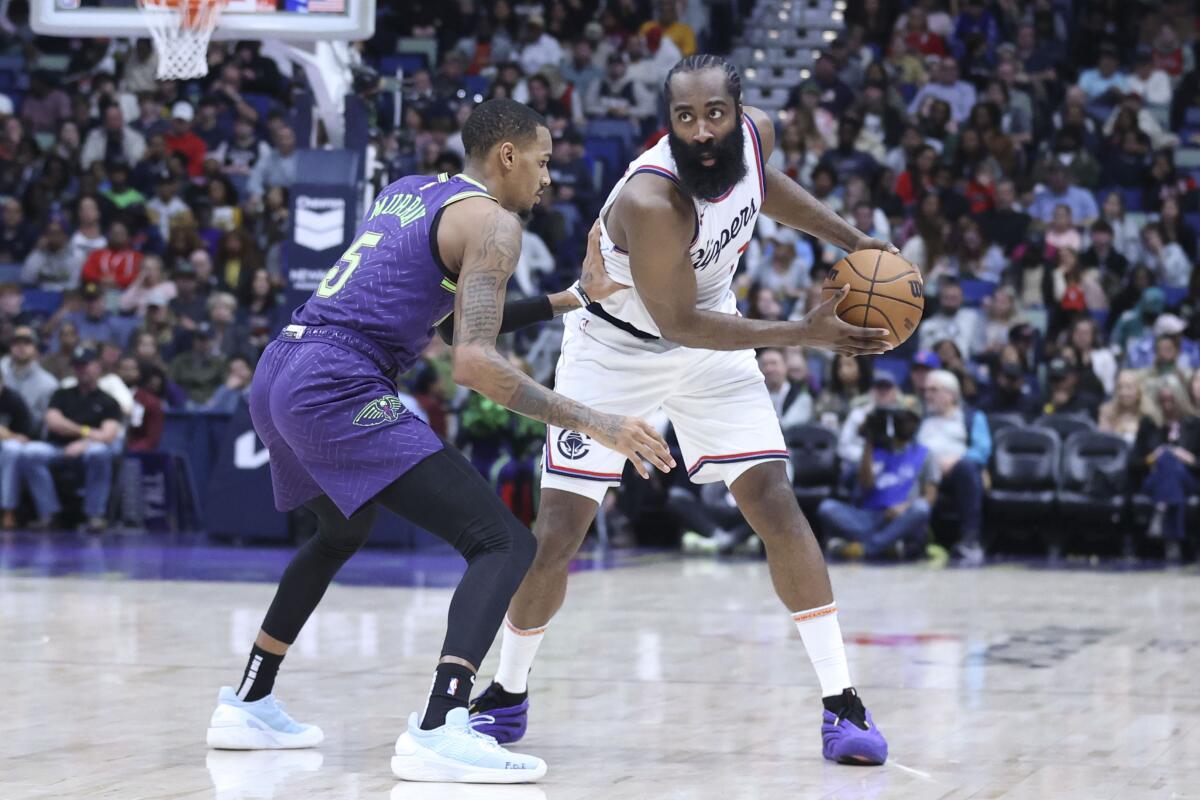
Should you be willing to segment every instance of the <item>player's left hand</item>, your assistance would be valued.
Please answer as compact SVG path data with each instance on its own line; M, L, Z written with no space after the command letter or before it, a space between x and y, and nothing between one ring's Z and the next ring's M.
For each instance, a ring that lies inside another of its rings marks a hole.
M598 218L589 232L587 243L587 249L581 271L580 284L586 294L594 301L598 302L620 291L630 287L612 280L605 269L603 257L600 248L600 222Z
M855 243L849 252L856 252L862 250L883 250L899 256L900 251L895 245L889 242L863 235Z
M840 290L832 295L811 311L801 320L801 335L795 344L832 350L840 355L852 357L883 354L892 349L888 339L891 333L888 329L876 328L866 328L849 324L838 317L836 308L849 293L849 285L843 285Z

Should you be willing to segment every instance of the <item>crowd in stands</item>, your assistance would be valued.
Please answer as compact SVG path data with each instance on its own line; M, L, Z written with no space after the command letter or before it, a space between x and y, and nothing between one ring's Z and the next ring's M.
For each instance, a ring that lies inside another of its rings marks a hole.
M840 29L775 112L777 145L769 161L869 235L892 241L925 273L926 313L916 337L878 363L797 350L761 352L760 363L785 429L821 425L837 435L839 492L810 514L838 557L909 557L922 552L925 527L946 506L955 515L959 556L977 563L987 542L982 522L997 415L1079 414L1129 442L1135 482L1152 496L1147 528L1178 559L1200 454L1200 271L1194 269L1200 225L1200 16L1188 2L1102 0L849 0ZM156 447L164 410L236 409L261 351L287 318L288 187L295 181L297 143L290 112L306 78L262 54L258 42L212 45L206 79L156 82L150 43L34 37L16 0L0 25L0 54L24 59L26 74L0 76L0 260L0 351L4 351L3 506L11 512L23 487L35 498L34 522L54 517L40 465L63 457L84 459L89 486L103 483L102 450ZM501 0L489 1L381 3L377 36L359 46L372 130L388 178L461 169L464 153L459 129L475 102L511 96L541 111L553 131L552 186L529 216L512 292L558 290L575 280L587 231L625 162L662 135L661 84L672 63L696 51L727 53L752 2L685 0ZM531 517L541 428L451 384L448 349L437 340L403 387L434 428L461 444L522 517ZM762 218L734 282L744 315L796 319L818 303L821 278L845 252ZM618 535L670 520L726 550L751 538L723 492L672 477L628 484L608 500L604 518ZM550 383L562 329L549 325L508 342L513 356L537 379ZM370 67L387 72L414 39L434 44L435 60L407 59L397 126ZM117 407L82 401L108 390Z

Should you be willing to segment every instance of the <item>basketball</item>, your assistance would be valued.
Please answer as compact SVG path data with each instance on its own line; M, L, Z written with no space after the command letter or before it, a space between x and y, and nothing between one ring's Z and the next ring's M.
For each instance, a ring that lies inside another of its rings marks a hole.
M898 255L882 250L862 250L850 254L835 264L827 274L822 289L822 300L827 300L844 285L849 285L850 290L837 309L838 316L847 323L867 328L886 328L892 333L888 341L895 347L907 340L916 329L922 317L924 305L922 275L916 267Z

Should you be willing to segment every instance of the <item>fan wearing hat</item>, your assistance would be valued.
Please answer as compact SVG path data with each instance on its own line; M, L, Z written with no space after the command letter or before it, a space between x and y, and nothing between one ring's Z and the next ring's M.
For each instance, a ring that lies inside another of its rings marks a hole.
M85 344L76 348L71 357L77 381L75 386L57 390L51 398L45 418L47 441L30 442L23 447L21 461L38 514L36 528L51 528L62 509L50 469L51 465L62 460L81 460L83 465L84 510L88 532L101 533L108 525L105 517L110 491L113 462L117 454L114 446L120 433L122 414L116 401L98 387L102 367L96 350Z
M991 382L978 404L979 409L989 414L1019 414L1024 421L1029 421L1041 414L1041 402L1030 386L1020 365L1012 362L1003 362L994 370Z
M63 318L64 321L74 323L81 341L112 341L124 344L129 333L108 309L106 293L96 282L86 282L81 288L76 302L82 301L82 309L67 313Z
M0 359L0 373L4 386L11 389L21 396L30 413L34 431L41 430L44 415L52 395L59 385L59 381L39 363L39 336L33 327L22 325L15 328L10 343L9 354Z
M929 449L915 440L920 420L915 412L895 405L883 404L872 408L861 420L856 434L863 440L853 476L858 502L854 504L831 498L821 502L817 512L827 536L826 551L831 558L855 559L859 558L903 560L923 553L927 526L936 492L936 469ZM884 383L895 380L883 370L884 374ZM889 391L896 391L893 381Z
M533 75L546 66L556 66L562 62L564 53L558 40L545 31L545 21L540 13L533 13L526 20L518 56L518 60L522 69L526 75Z
M185 101L178 101L173 105L171 113L171 128L164 138L168 153L180 153L187 161L188 174L194 178L202 175L207 148L204 142L192 129L195 113L191 104Z
M169 369L170 377L187 393L190 404L198 406L205 405L226 377L226 367L225 358L213 355L213 341L214 331L209 323L203 322L190 332L191 348L182 352L171 361Z
M877 408L894 407L912 408L915 402L901 393L902 379L895 369L889 366L877 365L872 374L871 387L866 396L867 402L854 407L848 413L839 433L837 452L845 471L846 485L851 485L863 453L866 442L861 433L861 429L868 416Z
M1047 367L1047 385L1045 401L1042 410L1046 414L1068 414L1085 415L1095 420L1103 398L1083 389L1078 368L1068 359L1060 357L1051 360Z

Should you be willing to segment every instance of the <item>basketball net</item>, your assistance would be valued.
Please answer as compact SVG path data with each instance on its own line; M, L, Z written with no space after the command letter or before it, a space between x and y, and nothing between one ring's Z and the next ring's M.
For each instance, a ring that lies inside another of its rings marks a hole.
M137 0L144 15L158 55L157 76L159 80L188 79L202 77L208 72L207 56L208 46L222 11L229 0Z

